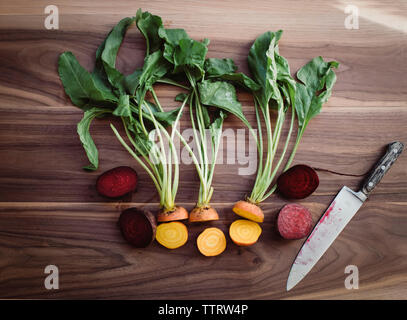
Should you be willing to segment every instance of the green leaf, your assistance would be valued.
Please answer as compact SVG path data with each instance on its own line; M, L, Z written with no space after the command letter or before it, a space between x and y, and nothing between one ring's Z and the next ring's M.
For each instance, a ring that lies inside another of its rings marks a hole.
M136 144L138 148L140 148L142 152L148 156L150 152L153 145L152 141L151 141L142 133L139 132L135 134L134 135L133 139ZM140 154L138 151L137 154Z
M316 57L300 69L297 73L297 78L303 83L296 83L296 98L295 100L298 123L300 128L304 128L313 117L320 113L323 103L325 103L332 94L332 89L336 81L336 73L331 69L339 67L339 63L335 61L326 62L320 57Z
M140 79L142 72L142 68L137 68L132 74L125 76L124 80L124 84L127 92L132 95L134 94L136 89L140 84Z
M228 74L224 74L220 76L216 77L216 79L224 80L226 81L230 81L249 91L255 92L261 88L258 84L253 81L253 80L243 73L230 73Z
M197 79L201 78L204 73L204 67L205 57L208 50L204 43L190 39L181 39L178 46L175 48L173 56L174 66L174 74L182 71L187 70Z
M96 52L96 56L95 65L92 73L92 77L97 87L103 90L113 91L112 87L108 79L106 74L101 56L103 51L105 47L106 39L105 39L101 45L98 48Z
M276 84L278 70L275 64L275 54L278 53L278 41L281 37L282 31L280 30L276 32L268 31L257 38L253 44L249 52L248 61L249 67L255 81L261 86L261 90L256 95L261 103L261 107L265 107L271 98L278 99L278 94Z
M150 109L157 121L161 123L164 127L171 125L172 125L176 118L180 108L178 108L168 111L160 111L158 107L155 104L148 101L144 100L143 108L142 108L144 113L149 117L146 118L150 117L150 113L149 109ZM131 103L130 104L130 109L134 114L138 115L139 111L138 106ZM141 130L141 124L140 126L139 122L134 120L137 125ZM147 107L145 104L148 104L148 109Z
M184 29L167 29L162 26L161 26L158 31L159 36L163 39L164 39L166 43L171 45L174 47L178 45L179 45L179 41L182 39L190 39L190 38Z
M212 122L210 126L211 129L221 129L222 127L223 121L227 116L227 114L221 110L219 109L218 109L213 121Z
M166 29L163 27L159 29L159 36L165 41L163 55L165 59L173 65L173 74L180 73L186 70L196 79L202 78L204 71L204 64L207 51L207 46L209 43L209 39L204 39L202 42L196 41L190 38L184 29Z
M129 95L123 95L119 97L119 99L117 107L113 112L113 115L125 117L130 117L132 116L129 99Z
M175 48L179 45L179 41L182 39L190 39L190 38L184 29L166 29L163 27L161 27L158 32L160 37L165 41L163 55L165 59L166 59L173 64L174 64L174 54Z
M250 50L248 59L250 68L256 82L261 85L261 89L254 93L257 99L260 103L260 107L264 109L270 106L277 109L282 108L285 112L290 104L294 107L295 101L296 81L291 77L289 65L286 59L279 54L278 42L282 34L282 30L275 32L268 31L256 39Z
M124 118L124 123L128 130L132 133L131 136L137 147L135 151L136 151L136 154L140 156L141 154L138 150L139 148L144 155L149 155L152 146L152 142L149 139L149 138L145 136L141 128L139 123L130 118Z
M146 56L160 49L162 45L163 41L159 36L159 29L162 28L162 20L159 16L153 15L148 12L143 12L139 9L136 16L137 26L140 31L146 39Z
M144 101L144 103L148 105L148 106L154 114L155 113L160 111L158 107L158 106L153 103L149 101ZM144 106L143 107L143 111L149 113L148 109Z
M98 49L96 56L96 64L93 74L98 84L106 86L106 83L118 90L120 95L126 92L133 95L140 82L140 77L142 73L142 68L136 69L132 74L125 76L119 71L115 67L117 56L120 46L129 27L136 21L137 26L145 38L147 45L147 56L151 53L159 50L163 42L158 33L159 28L162 27L162 22L160 17L152 15L149 13L138 10L136 17L122 19L111 31L103 43Z
M128 28L136 21L135 17L130 18L128 17L123 19L114 27L106 38L104 47L101 55L101 59L103 62L104 69L111 86L119 90L120 94L124 94L126 90L125 78L123 74L115 68L116 60L119 49L122 42L126 33Z
M237 67L232 59L226 58L224 59L210 58L206 59L204 67L205 69L205 75L207 78L214 79L222 80L231 81L242 87L247 90L252 91L256 91L260 89L260 86L253 81L253 80L243 73L235 73Z
M165 60L163 56L161 51L156 51L145 58L143 69L140 75L139 80L139 85L136 90L137 103L140 104L145 100L145 96L148 90L152 88L153 84L167 73L170 67L169 63Z
M286 101L285 106L291 105L295 106L296 81L292 78L289 65L287 60L276 52L275 51L274 57L277 69L277 84L282 96L285 98Z
M218 110L218 112L214 120L208 127L211 134L212 144L215 145L218 139L217 139L222 133L222 128L224 120L227 116L228 115L221 110Z
M205 60L204 66L205 72L207 77L216 77L221 76L225 74L234 73L237 69L237 67L232 59L227 58L223 59L213 58L209 58Z
M282 30L278 30L280 31L274 32L268 31L263 34L257 38L250 49L248 57L248 61L249 67L252 73L254 80L263 87L267 87L269 79L274 77L269 73L271 72L270 67L271 62L267 53L270 49L274 50L277 45L280 38L282 34Z
M145 100L144 100L142 108L143 112L147 112L145 113L149 114L149 108L148 110L147 105L151 110L154 113L160 111L158 107L153 103L149 101ZM136 96L132 96L134 97L130 97L133 99L134 103L130 102L130 104L132 112L138 114L139 111L138 106L138 101L139 101Z
M81 120L77 125L77 132L90 163L88 166L84 167L84 169L89 170L97 170L99 161L98 158L98 151L94 142L90 134L89 128L91 123L94 118L110 112L109 110L98 108L93 108L84 112L83 118Z
M154 113L154 117L161 123L165 126L168 126L173 124L177 117L179 110L180 112L180 107L178 108L176 108L170 111L166 111L162 112L158 111Z
M202 117L204 126L206 129L209 128L212 122L210 116L207 106L203 106L201 110L202 112ZM220 111L219 109L218 111Z
M299 70L297 73L297 78L304 84L308 87L314 90L322 90L325 86L326 81L331 82L336 80L335 74L332 70L332 68L338 68L339 64L337 61L325 62L321 56L320 56L313 59ZM329 86L332 87L333 83L329 83Z
M175 97L175 101L182 102L188 97L188 94L186 93L180 93Z
M312 95L312 90L304 85L300 83L296 83L296 95L295 99L296 111L299 128L301 128L304 126L305 122L308 117L308 113L311 105Z
M199 94L201 102L206 105L214 106L222 109L235 115L248 126L250 126L242 111L242 107L239 101L237 100L236 91L233 85L227 82L219 81L204 80L198 84Z
M73 104L86 111L91 108L92 105L105 106L110 106L115 104L117 100L116 96L111 91L105 90L97 86L91 74L81 66L72 52L65 52L60 55L58 63L58 71L66 93L70 97Z
M169 70L170 66L163 56L161 51L156 51L145 58L144 64L139 79L140 87L142 90L151 88L154 83L159 79L163 77Z

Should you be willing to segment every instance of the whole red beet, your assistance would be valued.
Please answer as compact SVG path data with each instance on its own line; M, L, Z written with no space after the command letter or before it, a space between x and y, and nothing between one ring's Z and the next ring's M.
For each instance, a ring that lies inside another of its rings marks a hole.
M307 208L297 204L287 204L281 209L279 213L277 222L278 230L281 236L286 239L300 239L306 237L310 232L313 224L311 215Z
M277 183L278 189L281 194L286 198L291 199L302 199L307 197L313 193L317 188L319 184L319 179L316 171L312 168L306 165L296 165L291 168L279 176Z
M134 191L137 186L137 175L136 171L129 167L125 166L121 166L112 169L105 172L99 176L96 182L96 188L99 194L111 198L117 198Z

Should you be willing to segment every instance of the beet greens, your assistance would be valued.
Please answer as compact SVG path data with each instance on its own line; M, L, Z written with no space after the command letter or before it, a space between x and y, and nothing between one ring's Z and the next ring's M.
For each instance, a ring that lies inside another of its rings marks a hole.
M337 68L339 63L335 61L326 62L320 57L316 57L297 72L298 82L292 78L288 62L279 52L279 43L283 31L266 32L258 37L251 46L248 57L248 64L252 77L236 72L237 68L232 59L207 58L209 39L198 41L191 38L184 29L168 29L164 27L161 18L139 9L135 17L124 18L112 29L97 50L94 69L91 73L84 69L71 52L64 52L59 59L59 74L66 92L73 104L84 111L82 120L77 124L77 131L89 161L88 170L97 170L99 163L98 151L88 129L95 118L118 117L122 122L128 143L111 124L111 128L118 140L150 176L160 196L160 205L166 214L176 210L175 200L179 182L179 163L174 141L177 136L185 146L190 154L200 180L200 185L197 208L209 208L213 190L212 183L224 120L229 113L235 115L248 127L257 144L259 160L257 173L253 188L246 200L249 204L240 204L239 215L250 216L259 209L249 205L257 205L267 199L276 189L274 182L276 175L284 161L297 118L298 129L294 147L283 169L287 170L290 166L309 121L319 113L323 105L331 95L336 78L333 68ZM115 66L120 46L128 29L135 24L145 38L146 52L143 65L128 75L122 74ZM188 91L175 97L181 104L178 108L165 112L153 87L158 83L166 83ZM258 132L254 130L243 114L241 105L237 98L234 84L252 93ZM197 150L192 150L179 131L177 125L184 109L188 106ZM290 125L287 135L283 136L283 125L289 114ZM158 143L154 144L151 138L152 131L157 135ZM281 155L276 159L277 149L283 142ZM151 93L152 102L145 98Z
M78 133L90 163L85 169L97 170L99 162L98 151L89 131L91 122L96 118L111 116L120 118L129 143L122 138L115 126L111 127L118 140L150 176L160 196L160 205L166 213L176 209L175 201L179 180L179 164L174 139L178 136L189 151L200 179L200 188L197 207L208 207L213 191L212 182L221 137L223 122L229 111L247 123L244 116L233 85L229 81L215 77L213 69L214 60L206 59L209 40L198 41L190 38L184 29L165 29L160 17L139 10L135 17L122 19L111 31L97 50L94 71L90 73L82 67L72 53L66 52L61 55L59 61L59 73L66 92L74 104L84 111L83 119L78 123ZM146 53L143 65L129 75L124 75L115 67L118 51L127 31L134 23L146 39ZM182 102L181 107L165 112L154 89L155 83L166 83L188 90L188 94L181 94L175 99ZM188 103L190 112L191 122L198 147L195 153L176 128L184 108ZM157 134L158 144L153 144L150 138L153 131ZM146 100L147 92L152 95L154 102ZM229 59L232 68L232 72L236 70L233 62ZM211 144L208 150L207 141Z

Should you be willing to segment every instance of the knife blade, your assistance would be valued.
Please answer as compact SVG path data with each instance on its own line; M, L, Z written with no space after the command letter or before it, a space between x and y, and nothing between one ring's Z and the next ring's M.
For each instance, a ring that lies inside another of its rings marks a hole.
M397 141L389 144L385 155L378 161L368 177L364 182L360 191L356 192L345 186L339 192L319 220L299 251L291 268L287 282L287 292L295 286L306 276L323 255L361 207L375 187L401 154L404 146L402 143Z

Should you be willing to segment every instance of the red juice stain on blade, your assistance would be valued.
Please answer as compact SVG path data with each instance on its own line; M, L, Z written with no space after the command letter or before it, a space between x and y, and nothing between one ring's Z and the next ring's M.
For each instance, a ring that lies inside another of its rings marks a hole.
M307 242L309 242L313 236L314 232L318 229L318 226L319 224L324 222L326 218L328 218L330 213L331 213L336 203L334 200L332 203L326 211L324 215L323 215L315 228L306 241Z
M335 205L335 200L326 211L325 213L320 220L320 223L323 223L325 219L329 217L329 215L332 211Z

